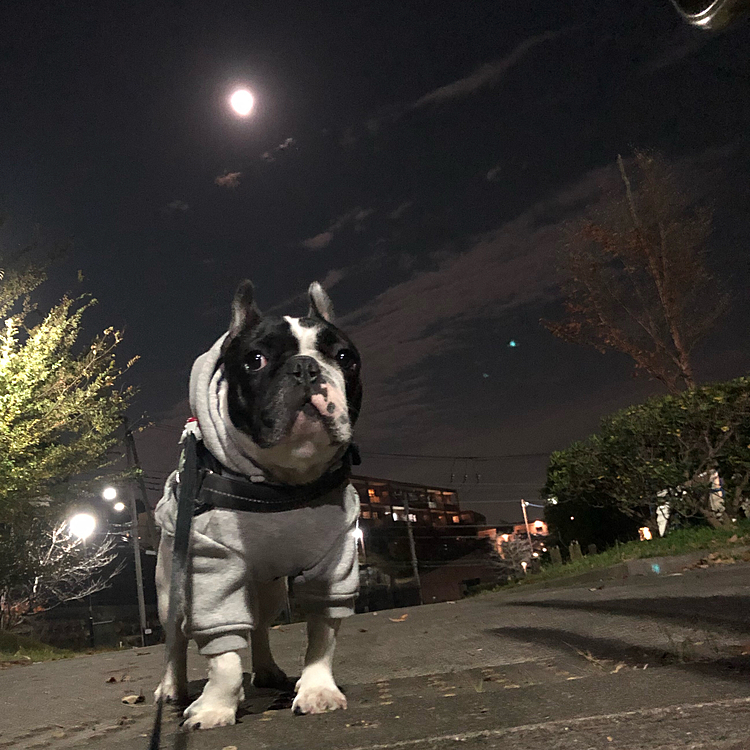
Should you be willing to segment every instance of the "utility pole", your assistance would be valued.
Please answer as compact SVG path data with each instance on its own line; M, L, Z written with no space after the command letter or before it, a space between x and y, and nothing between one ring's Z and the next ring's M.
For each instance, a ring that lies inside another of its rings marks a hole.
M409 543L413 575L417 583L419 599L419 605L423 604L421 584L418 567L418 563L410 516L410 510L408 497L408 493L404 491L404 505L406 517L407 532Z
M135 492L131 484L128 489L131 517L131 525L130 530L133 547L135 567L141 641L142 646L146 646L146 635L149 631L146 615L139 533L138 514ZM125 439L127 463L129 469L134 468L134 463L138 460L132 455L134 444L132 434L126 423L126 435ZM148 513L148 505L145 509Z
M527 536L529 542L530 548L530 552L533 552L533 544L527 515L526 506L527 505L526 501L522 499L521 504L525 525Z
M158 550L159 538L149 504L142 468L140 464L134 437L132 430L128 427L126 421L126 427L125 440L126 450L129 450L132 461L132 465L136 470L136 480L138 484L143 505L145 510L147 530L149 541L154 550Z

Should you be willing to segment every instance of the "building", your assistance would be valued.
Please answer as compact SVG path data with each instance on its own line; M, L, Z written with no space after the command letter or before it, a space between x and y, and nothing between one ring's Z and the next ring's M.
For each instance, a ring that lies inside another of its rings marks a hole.
M484 524L486 519L483 515L472 511L461 510L457 493L454 489L429 486L358 476L354 476L350 480L359 493L361 505L361 523L363 528L376 528L406 521L406 508L409 507L409 520L416 526L424 527L449 528L459 526L475 526Z

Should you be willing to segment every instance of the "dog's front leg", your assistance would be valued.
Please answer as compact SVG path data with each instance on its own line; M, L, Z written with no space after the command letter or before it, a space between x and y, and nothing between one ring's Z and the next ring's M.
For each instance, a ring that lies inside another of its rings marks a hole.
M240 655L235 651L230 651L208 657L208 681L200 697L187 708L184 713L185 718L184 727L191 729L204 729L235 724L237 707L244 698L242 665Z
M347 700L336 685L332 671L332 665L337 633L341 619L334 619L312 614L307 621L308 644L302 674L296 685L297 695L292 706L294 713L320 713L330 710L347 707Z
M283 607L286 593L286 580L281 578L274 581L255 584L255 590L258 602L258 621L251 634L251 645L253 676L253 686L260 688L269 688L284 690L290 687L289 679L282 669L275 663L271 652L269 638L269 628Z

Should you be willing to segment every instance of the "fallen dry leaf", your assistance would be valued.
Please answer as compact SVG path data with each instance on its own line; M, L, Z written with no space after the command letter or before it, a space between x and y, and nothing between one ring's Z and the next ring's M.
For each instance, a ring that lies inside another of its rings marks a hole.
M137 695L133 694L134 695L129 695L122 698L122 702L126 704L132 705L141 703L145 701L145 697L141 694Z
M402 622L408 618L408 613L406 613L396 618L390 618L389 616L389 620L393 622Z
M231 746L226 746L221 749L223 750L238 750L237 746L233 745L229 745Z

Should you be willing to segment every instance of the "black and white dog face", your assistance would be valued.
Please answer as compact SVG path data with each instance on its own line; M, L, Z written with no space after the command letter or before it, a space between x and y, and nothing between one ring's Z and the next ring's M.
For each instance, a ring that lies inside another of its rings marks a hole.
M307 317L264 317L255 305L252 282L244 281L238 288L232 306L232 323L223 347L223 364L228 387L228 412L234 426L250 437L258 452L253 457L285 481L283 470L303 472L297 477L299 481L310 481L306 474L315 473L315 466L330 460L340 448L351 440L353 425L358 417L362 398L359 352L349 338L333 324L333 312L330 300L317 281L309 287L310 308Z

